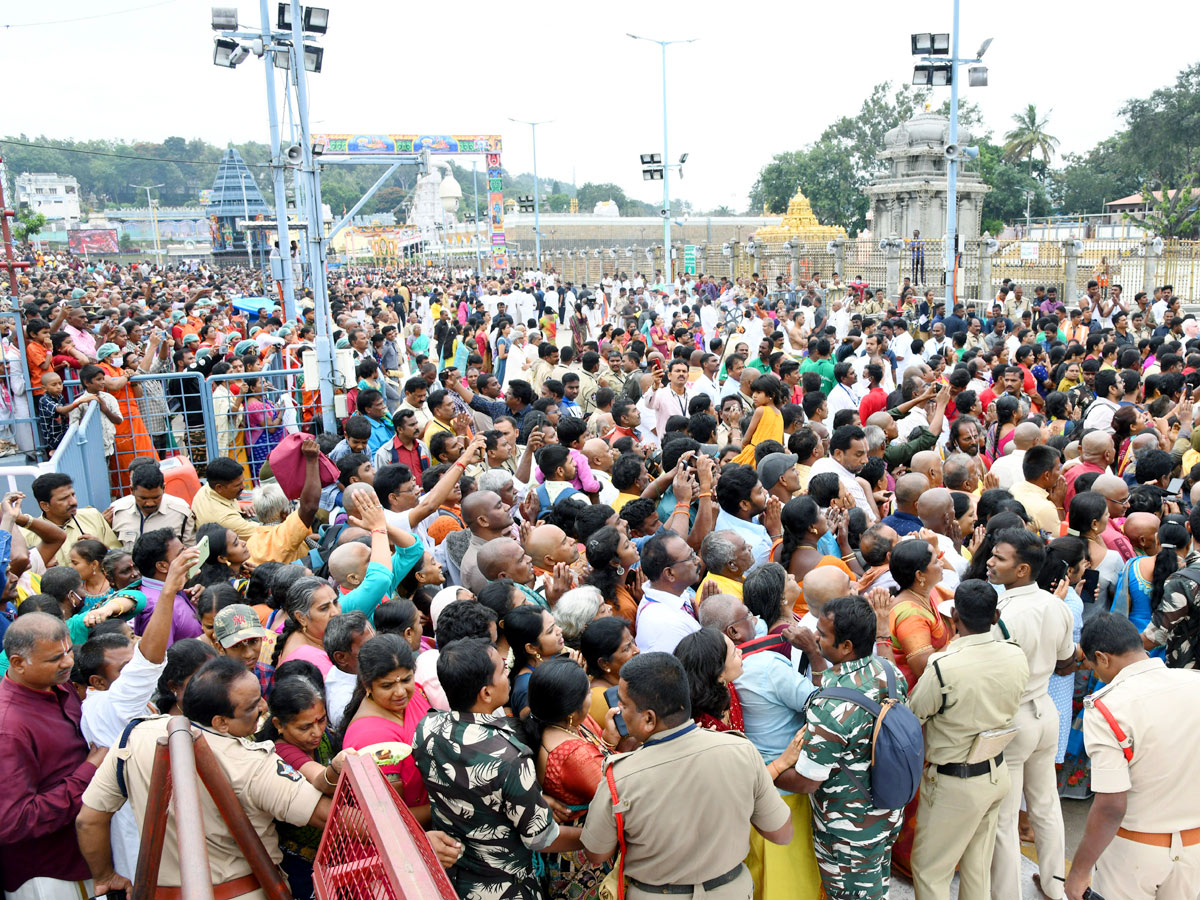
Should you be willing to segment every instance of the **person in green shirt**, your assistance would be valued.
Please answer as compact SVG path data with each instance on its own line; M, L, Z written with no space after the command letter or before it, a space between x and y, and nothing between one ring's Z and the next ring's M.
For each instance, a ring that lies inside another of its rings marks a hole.
M828 338L822 338L817 341L815 349L815 356L808 357L801 365L800 372L802 377L805 372L816 371L821 377L821 390L827 397L835 385L834 370L834 363L830 356L832 347Z
M748 367L753 368L765 374L771 372L770 360L772 349L772 343L769 337L765 337L760 341L759 350L759 355L753 360L747 363Z

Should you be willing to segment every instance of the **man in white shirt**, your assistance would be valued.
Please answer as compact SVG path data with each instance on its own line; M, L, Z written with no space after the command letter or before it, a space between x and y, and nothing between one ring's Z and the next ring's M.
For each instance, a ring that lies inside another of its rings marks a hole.
M707 396L713 404L714 410L712 414L716 415L719 402L722 392L716 380L720 366L720 359L716 354L706 353L701 360L701 374L689 385L688 392L690 397L701 395Z
M944 323L938 322L932 325L932 332L931 337L925 346L924 356L927 361L935 356L944 355L945 349L951 345L950 339L946 337Z
M1026 452L1041 440L1041 429L1036 423L1026 422L1017 426L1013 434L1010 452L993 463L990 471L996 478L1000 488L1008 490L1017 482L1023 480L1022 467Z
M827 405L831 422L838 412L845 409L857 411L862 400L854 386L858 381L858 374L853 363L849 361L844 361L836 364L834 368L834 379L835 383L827 398Z
M876 520L877 514L868 501L865 491L858 482L856 476L867 462L867 446L864 430L859 426L847 425L835 430L830 438L829 449L830 455L818 460L811 468L810 477L825 472L835 472L849 494L855 499L856 506L864 511L869 524Z
M672 532L663 532L652 537L642 548L641 559L642 572L647 580L637 614L637 644L640 652L673 652L680 640L701 628L695 614L694 594L690 586L700 578L700 561L697 555L682 537Z
M1112 418L1123 395L1123 387L1117 376L1117 371L1110 369L1104 369L1096 374L1094 387L1096 398L1089 408L1083 424L1086 430L1098 429L1113 433Z

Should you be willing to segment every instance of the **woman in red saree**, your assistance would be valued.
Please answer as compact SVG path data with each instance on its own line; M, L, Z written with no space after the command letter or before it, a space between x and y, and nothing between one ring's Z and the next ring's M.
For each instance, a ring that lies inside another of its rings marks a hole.
M603 761L614 751L620 738L615 725L616 706L609 711L603 729L589 714L591 703L591 682L584 670L572 660L562 657L545 661L534 670L528 685L529 715L520 721L518 733L536 756L537 775L545 793L567 806L570 811L569 824L581 824L596 790L608 790L603 773ZM591 900L598 897L600 886L612 863L596 865L588 862L581 850L567 853L545 855L547 896L572 900Z
M105 374L105 390L116 399L122 416L122 421L116 428L114 453L109 457L110 469L110 480L115 494L120 497L129 491L128 471L134 457L145 457L159 461L151 438L141 417L136 399L140 391L130 379L129 373L120 367L120 353L115 343L105 343L97 349L98 364Z
M693 717L701 728L716 731L745 731L741 705L733 681L743 673L742 655L731 639L714 628L704 628L682 639L674 652L687 674Z

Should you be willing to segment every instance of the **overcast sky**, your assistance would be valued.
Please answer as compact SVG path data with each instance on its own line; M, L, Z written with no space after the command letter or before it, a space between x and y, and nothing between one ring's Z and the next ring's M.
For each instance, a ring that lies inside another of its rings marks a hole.
M952 2L765 3L543 2L416 4L370 0L326 0L331 10L323 73L309 76L313 131L409 133L499 133L504 139L503 164L514 173L533 169L529 129L507 118L555 120L538 128L538 174L568 180L618 183L635 198L661 201L661 185L642 182L638 153L662 150L661 54L657 46L629 39L626 31L664 39L698 39L667 50L671 158L689 152L684 181L672 180L672 193L704 209L726 204L740 211L759 169L773 154L812 142L833 118L856 111L874 83L911 77L910 32L950 30ZM262 63L252 58L233 71L213 67L209 1L175 0L120 14L155 0L58 0L50 5L9 2L0 4L0 25L89 17L81 21L0 29L0 53L24 87L4 92L3 131L61 138L161 139L172 134L222 142L268 139ZM996 138L1010 127L1011 116L1031 101L1050 114L1049 128L1065 152L1086 151L1120 124L1115 112L1122 102L1167 84L1197 56L1194 39L1200 19L1194 0L1165 0L1145 9L1109 0L1086 4L1021 1L999 5L964 2L962 54L973 52L985 36L996 38L987 55L991 86L962 92L981 107ZM242 25L258 25L258 4L239 2Z

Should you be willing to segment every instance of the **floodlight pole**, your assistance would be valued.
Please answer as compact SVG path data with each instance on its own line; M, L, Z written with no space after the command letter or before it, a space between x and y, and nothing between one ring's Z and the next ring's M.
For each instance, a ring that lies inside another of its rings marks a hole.
M477 277L480 283L482 283L482 275L479 236L479 209L478 198L477 159L473 159L472 162L474 209L474 237L477 273Z
M295 287L293 283L288 228L285 175L281 157L281 143L276 92L274 54L281 51L270 48L271 40L269 0L260 0L260 29L265 51L263 56L266 84L270 140L270 160L276 221L276 233L279 250L283 307L286 322L295 323L297 318L296 310Z
M658 40L628 33L631 38L658 44L661 50L663 122L663 154L662 158L664 223L663 227L664 285L672 281L670 196L669 183L670 159L668 149L667 66L666 48L672 44L691 43L696 39L668 40Z
M248 214L248 204L247 195L245 187L245 179L248 173L244 172L239 172L239 176L241 191L243 198L243 231L248 260L248 265L252 271L254 264L251 237L249 229Z
M957 225L957 188L958 160L956 154L948 160L946 237L945 252L945 303L947 313L952 313L955 302L955 274L956 254L955 249ZM952 40L951 53L951 88L949 130L949 143L957 147L958 141L958 100L960 0L953 0Z
M129 185L134 188L145 190L147 195L148 211L150 215L153 230L154 248L156 261L156 265L160 267L162 265L157 217L155 211L154 202L151 197L151 191L165 186L164 184L158 184L154 185Z
M304 193L309 208L307 234L309 249L308 253L314 302L315 348L317 360L321 416L325 433L334 434L336 429L333 400L334 394L334 358L331 329L331 316L328 297L320 181L312 151L304 53L302 10L299 0L290 0L292 33L290 70L296 86L297 112L300 126L302 161L299 174L306 186Z
M537 165L536 142L536 127L540 124L548 124L554 120L534 121L519 120L509 116L510 121L520 124L526 124L531 127L532 139L534 186L535 238L535 247L536 269L541 272L540 233L540 191Z

